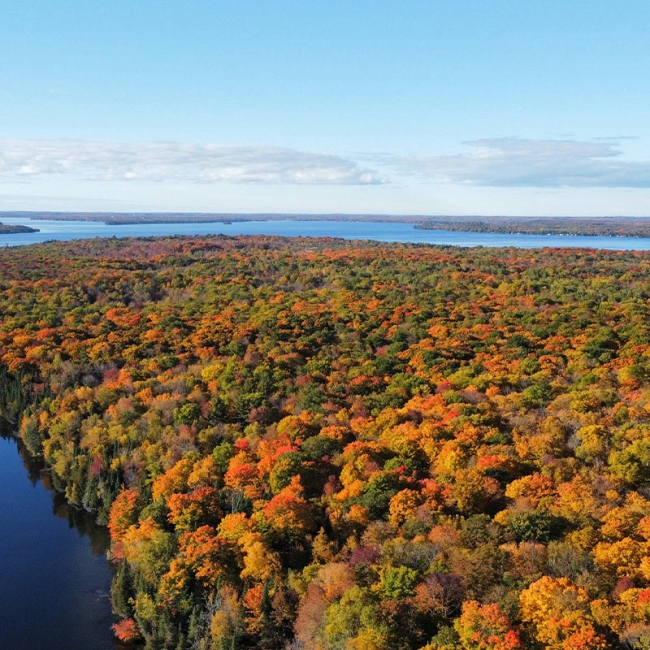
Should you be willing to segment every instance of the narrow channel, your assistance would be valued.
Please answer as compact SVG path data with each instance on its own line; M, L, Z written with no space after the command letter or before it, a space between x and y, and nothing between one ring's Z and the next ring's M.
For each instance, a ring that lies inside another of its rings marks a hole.
M109 541L107 531L95 523L91 515L67 505L64 498L52 489L42 466L29 457L12 438L0 437L0 619L2 623L0 647L13 650L114 650L119 647L111 633L112 618L109 595L111 572L106 556Z

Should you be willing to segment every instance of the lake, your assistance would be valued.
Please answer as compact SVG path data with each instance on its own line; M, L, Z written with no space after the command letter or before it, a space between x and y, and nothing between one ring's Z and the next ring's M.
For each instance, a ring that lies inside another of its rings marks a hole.
M106 557L109 540L107 530L96 525L92 516L85 512L67 506L63 497L50 489L42 468L19 449L16 440L0 437L0 617L2 621L0 647L7 650L114 650L120 647L113 639L110 627L113 622L109 597L111 573Z
M521 248L566 247L597 248L615 250L650 250L650 238L601 237L587 236L528 235L421 230L415 229L412 223L379 222L305 221L290 220L233 222L228 224L220 223L189 223L145 224L113 226L98 222L70 221L43 221L26 218L5 218L0 215L0 221L8 225L24 225L41 229L39 233L0 235L0 246L24 245L52 240L68 240L81 238L219 234L234 235L270 235L319 237L328 236L349 239L366 239L385 242L400 242L463 246L505 247L510 246Z

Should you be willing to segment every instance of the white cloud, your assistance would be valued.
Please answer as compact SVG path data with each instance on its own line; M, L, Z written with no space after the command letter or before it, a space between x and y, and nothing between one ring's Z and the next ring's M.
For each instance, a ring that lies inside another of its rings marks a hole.
M454 155L407 157L394 157L383 160L403 174L424 176L438 183L501 187L613 187L650 188L650 161L632 161L622 158L622 153L618 147L620 141L602 140L592 142L554 139L541 140L510 138L476 140L464 143L476 149L471 152Z
M0 140L0 176L27 179L50 174L67 174L90 180L113 181L190 181L208 183L221 183L369 185L385 182L376 172L360 167L357 162L339 156L306 152L280 147L231 146L190 144L174 142L159 142L139 144L104 143L76 140Z
M70 179L89 181L134 181L221 184L370 186L411 180L410 187L424 179L439 185L526 188L650 188L650 161L632 161L625 158L619 147L622 138L602 138L597 140L553 139L541 140L509 138L475 140L465 143L472 149L455 155L401 156L390 154L366 154L350 157L301 151L280 147L205 145L174 142L152 142L140 144L108 143L77 140L0 140L0 178L17 182L64 176Z

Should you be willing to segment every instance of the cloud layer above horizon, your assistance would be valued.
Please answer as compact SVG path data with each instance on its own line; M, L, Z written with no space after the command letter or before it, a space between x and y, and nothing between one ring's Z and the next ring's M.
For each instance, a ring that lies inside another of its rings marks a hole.
M624 159L617 140L586 141L551 139L494 138L477 140L463 143L475 149L471 152L454 155L407 157L392 159L392 164L403 173L416 173L440 183L465 184L495 187L615 187L650 188L650 161L632 161Z
M0 140L0 176L27 179L49 174L71 174L88 180L111 181L187 181L205 183L307 184L363 185L382 183L381 175L361 167L357 162L335 155L305 152L282 147L229 146L192 144L175 142L131 143L106 143L76 140Z
M234 146L174 142L126 143L107 143L77 140L0 140L0 178L26 181L51 174L64 174L92 181L139 181L156 182L173 181L203 183L290 185L379 185L406 178L441 184L491 187L588 188L650 188L650 161L632 161L624 158L617 139L590 141L543 139L497 138L466 142L472 151L453 155L399 156L390 154L353 157L301 151L284 147Z

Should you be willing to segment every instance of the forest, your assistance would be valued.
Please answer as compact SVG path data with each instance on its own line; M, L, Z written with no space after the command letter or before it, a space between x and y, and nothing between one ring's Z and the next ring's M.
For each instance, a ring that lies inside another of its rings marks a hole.
M431 217L418 224L415 228L426 230L448 230L452 231L509 234L588 236L627 237L650 237L650 217L592 217L588 218L576 217Z
M87 240L8 248L0 252L0 414L11 423L30 452L47 462L53 483L71 503L91 511L110 529L115 576L111 592L117 638L153 649L192 650L582 650L650 648L650 257L647 253L577 249L463 248L299 238L213 236Z

